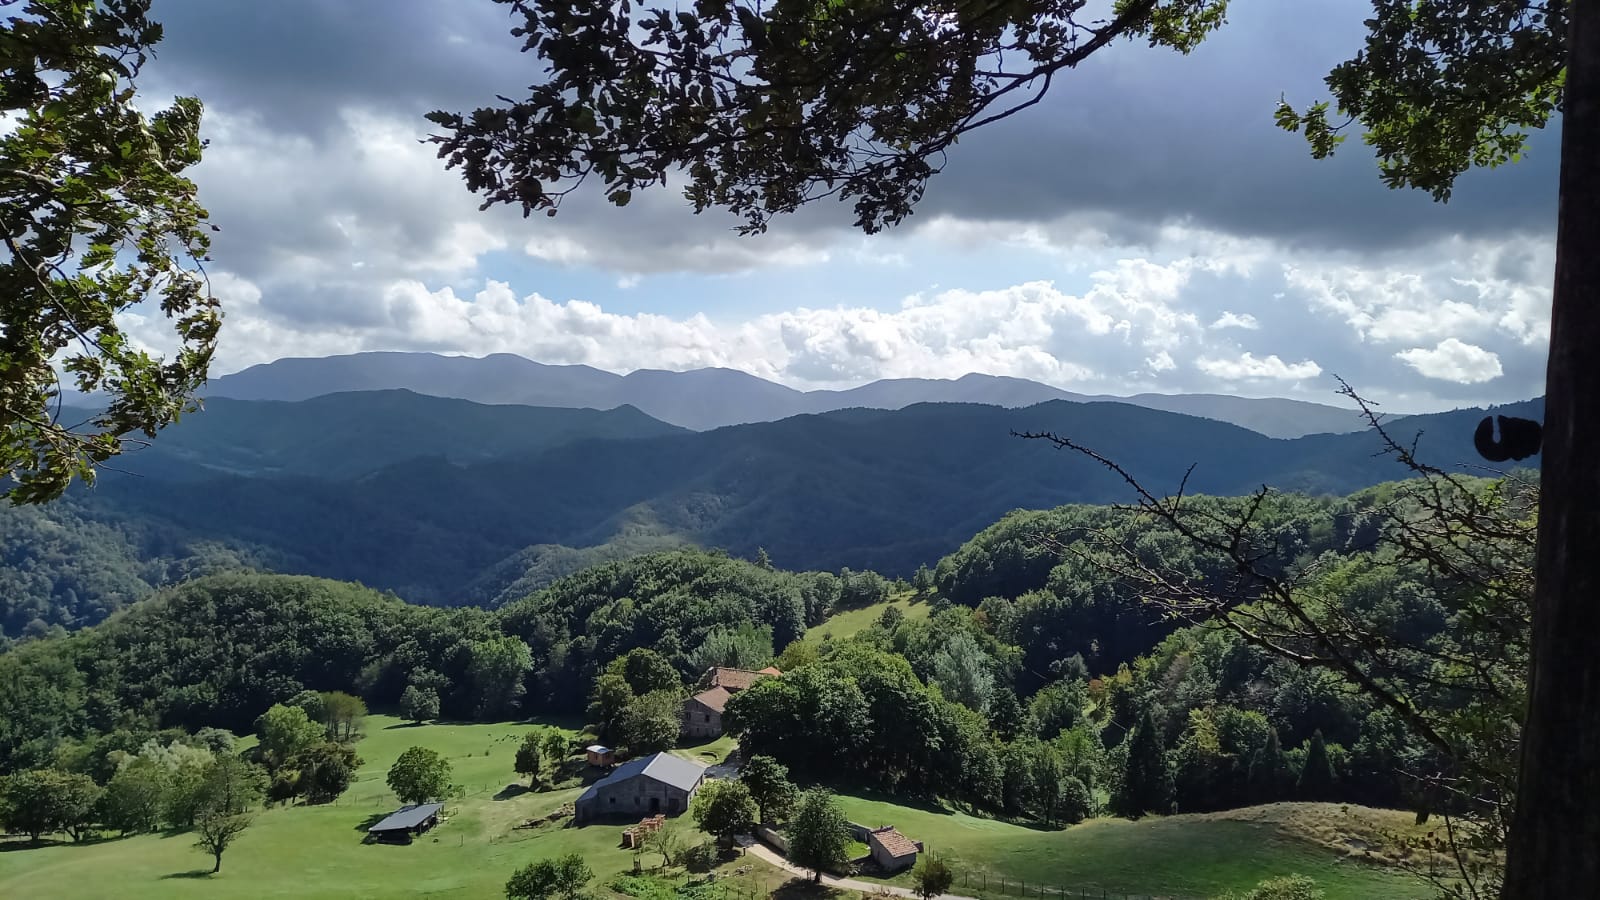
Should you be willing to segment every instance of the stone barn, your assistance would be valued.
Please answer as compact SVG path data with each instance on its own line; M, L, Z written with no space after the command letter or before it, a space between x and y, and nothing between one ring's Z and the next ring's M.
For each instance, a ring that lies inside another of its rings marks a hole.
M667 753L659 753L626 762L584 791L575 803L574 820L579 825L607 819L638 820L643 817L659 814L676 815L687 811L689 804L705 777L705 768L696 763Z
M718 738L723 732L722 718L731 693L724 687L715 687L699 693L685 701L680 732L689 738Z

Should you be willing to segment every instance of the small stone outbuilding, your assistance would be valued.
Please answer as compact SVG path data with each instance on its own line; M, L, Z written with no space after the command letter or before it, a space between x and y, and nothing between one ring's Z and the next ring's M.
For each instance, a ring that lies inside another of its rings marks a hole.
M886 872L898 871L915 865L921 846L896 830L892 825L870 830L867 835L867 841L873 861Z
M685 812L705 777L705 768L697 763L666 753L658 753L626 762L584 791L575 803L574 820L580 825L603 820L638 820L642 817L659 814L676 815Z

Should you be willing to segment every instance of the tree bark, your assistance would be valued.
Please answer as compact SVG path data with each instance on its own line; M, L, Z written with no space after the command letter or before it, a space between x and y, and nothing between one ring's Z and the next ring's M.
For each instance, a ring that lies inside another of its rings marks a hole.
M222 854L219 852L214 854L215 864L211 874L215 874L220 871L221 858Z
M1504 900L1600 897L1600 700L1600 560L1600 5L1593 0L1567 3L1570 25L1562 133L1560 190L1539 515L1529 703L1522 744L1517 801L1509 841Z

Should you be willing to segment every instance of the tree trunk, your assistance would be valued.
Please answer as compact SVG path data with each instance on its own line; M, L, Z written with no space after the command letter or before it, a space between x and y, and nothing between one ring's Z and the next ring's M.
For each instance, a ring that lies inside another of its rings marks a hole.
M221 852L214 853L215 863L211 874L217 874L220 870L221 859L222 855Z
M1504 900L1600 896L1600 728L1600 655L1593 646L1600 633L1600 6L1593 0L1565 4L1570 20L1550 349L1548 367L1528 712L1522 742L1518 792L1508 850Z

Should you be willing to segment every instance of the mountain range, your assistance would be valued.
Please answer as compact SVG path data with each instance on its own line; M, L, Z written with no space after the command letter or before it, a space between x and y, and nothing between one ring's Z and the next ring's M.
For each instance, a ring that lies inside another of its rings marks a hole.
M91 489L75 489L62 511L128 535L131 556L159 546L164 559L220 552L281 570L354 580L432 604L503 600L512 584L525 592L586 562L682 543L719 547L748 558L764 547L779 566L797 569L871 568L895 576L936 560L1011 509L1129 501L1127 485L1091 460L1013 435L1022 430L1065 434L1121 463L1159 492L1175 489L1189 469L1189 491L1234 496L1262 486L1340 495L1408 473L1380 456L1373 433L1320 434L1284 441L1226 423L1120 403L1052 401L1019 409L973 404L917 404L897 410L851 409L699 432L672 427L629 408L601 411L486 405L396 391L341 393L298 402L217 400L161 434L152 447L124 458ZM1420 432L1419 454L1446 466L1474 460L1470 437L1483 410L1409 417L1394 426L1405 440ZM1538 419L1543 402L1530 400L1498 411ZM10 558L28 560L29 547L16 546Z
M677 372L645 369L621 375L582 365L547 365L506 353L479 358L403 352L371 352L319 358L285 358L212 380L204 392L208 398L297 401L332 393L394 389L482 403L608 410L629 405L661 421L697 431L853 408L894 410L926 402L976 403L1017 409L1053 400L1081 402L1112 401L1232 423L1271 437L1290 438L1319 433L1350 433L1361 429L1362 421L1352 409L1283 398L1247 398L1213 394L1141 394L1129 397L1079 394L1020 378L970 374L957 379L889 379L846 390L799 391L731 368L708 368Z

